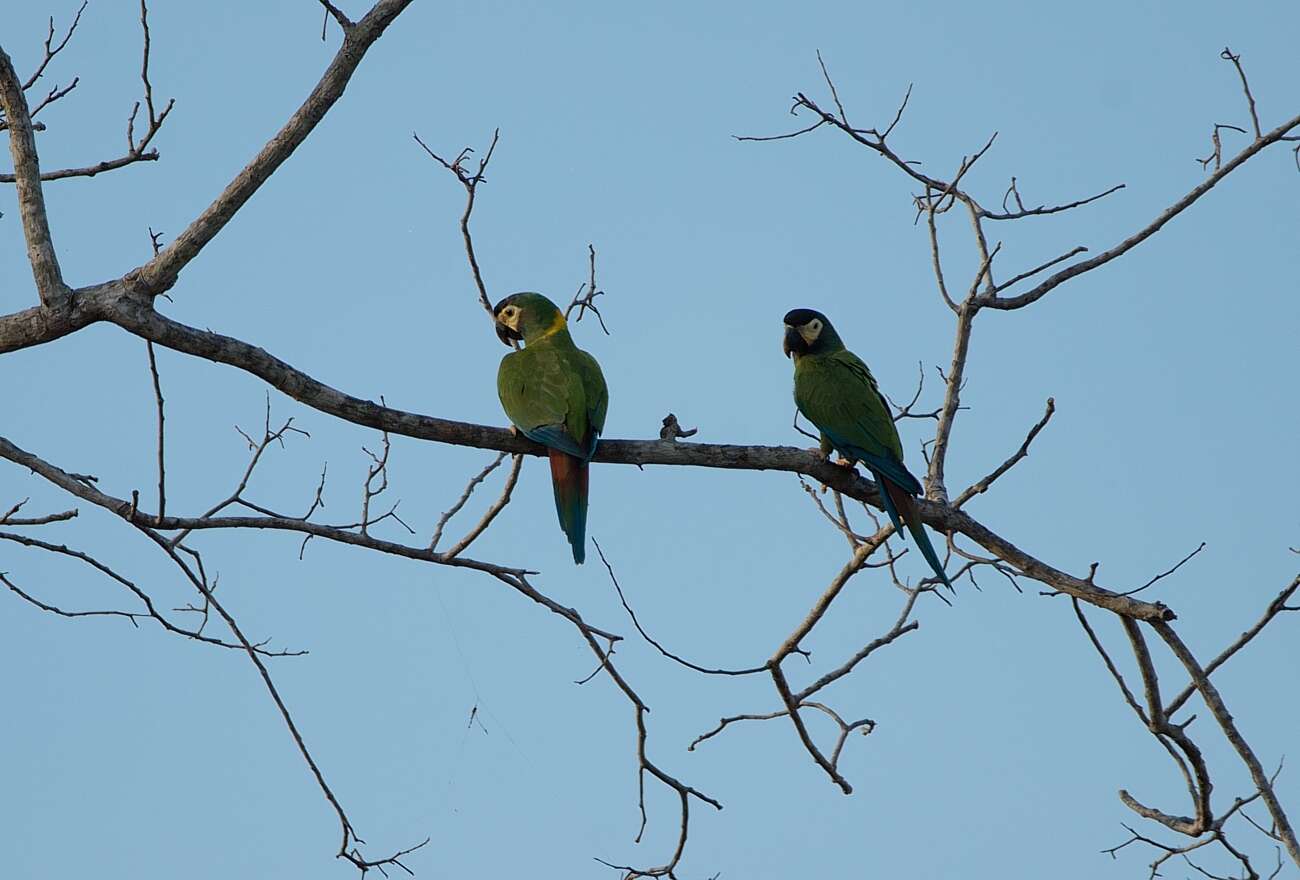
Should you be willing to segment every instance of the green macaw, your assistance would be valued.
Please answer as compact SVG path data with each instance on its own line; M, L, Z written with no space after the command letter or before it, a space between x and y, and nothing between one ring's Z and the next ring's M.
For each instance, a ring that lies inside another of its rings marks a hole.
M951 590L951 584L922 525L913 498L922 493L922 486L903 464L903 447L887 404L866 364L848 349L824 314L810 309L795 309L785 314L784 353L794 359L794 397L798 410L820 430L822 454L829 456L833 449L851 463L863 463L874 476L885 511L901 536L904 522L936 576Z
M563 313L553 302L539 293L523 292L508 296L494 307L496 333L506 346L522 339L525 347L503 357L498 372L498 393L506 414L515 427L526 436L548 448L556 508L561 528L569 539L575 563L582 564L585 558L585 533L588 502L588 465L604 426L608 404L608 390L597 360L574 344Z

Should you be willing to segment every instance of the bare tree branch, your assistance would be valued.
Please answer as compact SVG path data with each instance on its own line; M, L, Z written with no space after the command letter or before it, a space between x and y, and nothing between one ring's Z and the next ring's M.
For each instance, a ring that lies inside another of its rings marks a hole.
M1255 754L1240 733L1231 714L1205 671L1170 625L1166 621L1156 620L1149 623L1182 664L1188 673L1210 712L1245 765L1273 820L1279 836L1292 860L1300 867L1300 844L1268 778Z
M1133 595L1146 589L1163 579L1177 572L1183 565L1202 551L1206 545L1204 541L1199 546L1184 557L1176 564L1171 568L1154 576L1141 586L1132 590L1128 591L1123 595Z
M487 151L479 161L477 171L470 174L463 165L473 151L468 147L464 148L454 160L448 161L435 153L413 132L412 137L428 155L453 174L466 191L466 204L460 220L460 228L473 278L478 292L479 302L487 313L490 320L494 320L493 306L483 279L469 224L474 207L478 185L485 181L485 173L499 140L499 129L495 129Z
M134 123L140 109L140 101L135 103L127 123L127 153L120 157L87 166L66 168L42 173L39 177L43 182L78 177L90 177L144 161L155 161L160 158L158 150L147 148L174 107L174 99L170 99L161 112L156 111L148 71L150 52L150 37L146 1L141 0L140 6L143 37L141 76L148 119L148 127L143 137L137 142L134 132ZM42 109L72 91L80 81L75 78L68 87L51 91L31 113L32 118ZM0 183L15 183L15 175L0 174ZM71 29L59 48L63 46L71 35ZM50 53L49 42L47 38L47 57ZM51 20L51 36L54 27Z
M520 453L513 456L512 464L501 493L474 527L469 530L463 538L444 554L444 559L453 559L465 550L489 527L496 517L510 501L520 473L523 457Z
M465 506L478 485L482 483L490 473L496 469L506 457L507 453L501 451L489 464L473 477L470 480L462 494L452 507L443 513L436 525L429 546L430 550L436 549L437 545L440 541L444 530L449 521Z
M760 673L766 670L766 665L740 669L708 668L685 659L669 651L645 631L635 613L629 605L611 565L597 541L593 537L593 543L616 591L621 603L628 614L639 634L662 655L685 667L704 674L727 676L739 676Z
M580 322L586 311L590 310L597 318L603 332L608 336L610 333L604 322L603 317L595 303L595 297L605 295L605 291L598 289L596 282L596 253L593 245L589 244L588 248L589 256L589 280L580 285L572 301L565 310L564 314L566 319L576 306L578 310L578 315L574 323Z
M28 107L19 78L7 53L0 47L0 107L4 110L9 133L10 147L22 223L35 283L42 307L52 310L63 310L72 293L64 282L50 232L41 182L41 175Z
M1256 140L1262 137L1261 127L1254 98L1252 94L1245 74L1240 61L1240 55L1232 53L1231 49L1226 46L1220 55L1223 59L1231 62L1238 73L1248 105L1249 112Z
M123 282L130 291L148 298L164 292L174 284L179 273L220 231L271 175L301 144L343 93L351 77L370 48L402 11L410 4L411 0L379 0L365 16L346 32L342 44L320 80L304 102L285 124L227 186L211 205L206 209L155 258L126 274Z
M57 45L53 45L56 33L53 15L49 19L49 24L47 36L44 42L44 56L36 69L22 85L24 91L30 89L43 74L49 64L68 44L80 23L81 17L88 4L88 0L84 0L75 15L71 24Z
M1014 310L1035 302L1067 280L1110 262L1144 241L1193 204L1232 172L1265 148L1284 139L1286 135L1300 126L1300 115L1296 115L1260 137L1160 214L1149 224L1111 248L1090 258L1071 265L1053 274L1030 290L1012 297L1004 297L997 294L985 294L981 299L981 305L1000 310Z
M1027 217L1048 215L1067 211L1090 204L1127 187L1122 183L1111 187L1099 193L1073 202L1052 206L1045 206L1041 205L1032 209L1025 209L1021 203L1017 211L992 212L982 211L981 216L985 219L1001 221L1021 219ZM1020 196L1016 191L1017 202Z
M199 625L184 628L159 611L146 591L81 551L3 530L2 540L80 560L127 589L146 610L68 610L19 587L3 572L0 581L14 595L44 611L66 617L121 616L134 624L151 617L170 632L248 654L313 777L338 818L342 838L337 855L363 872L407 867L401 860L424 843L370 860L269 673L265 657L283 655L247 638L231 612L214 595L217 584L190 539L212 529L266 529L300 536L299 557L313 537L410 560L482 572L576 627L599 663L585 683L605 674L634 712L640 839L647 828L646 777L654 778L677 795L680 821L676 842L666 863L649 869L609 864L631 877L675 877L689 837L692 798L720 809L721 803L669 774L648 756L647 705L613 661L619 635L595 626L533 585L527 567L464 558L461 554L490 526L512 497L524 456L541 454L543 448L512 431L417 414L353 396L330 387L249 342L181 324L157 312L154 301L307 136L342 94L364 54L411 0L380 0L356 23L329 0L320 0L326 26L331 16L342 30L342 46L303 104L210 206L164 249L151 229L154 257L124 277L71 292L62 280L48 225L40 181L95 174L158 156L149 146L173 105L156 110L149 71L150 41L147 5L141 0L143 95L128 120L128 155L93 166L40 173L31 117L78 85L55 86L30 113L25 93L68 42L81 14L57 45L52 20L42 63L24 85L0 51L0 102L11 145L17 191L40 305L0 318L0 353L37 346L97 323L111 323L146 341L157 413L158 509L146 511L138 487L107 493L114 480L69 473L0 437L0 456L86 502L116 515L157 546L201 597L171 612ZM790 113L812 113L813 123L790 134L740 140L784 140L830 126L883 158L924 191L913 196L917 223L926 214L933 269L941 297L957 319L942 405L930 413L913 413L924 384L894 418L935 419L936 435L921 448L927 459L926 496L915 504L922 522L947 536L946 562L962 562L954 580L989 565L1015 585L1026 576L1071 599L1078 620L1130 707L1172 759L1185 781L1194 815L1186 817L1151 807L1120 790L1128 809L1196 841L1176 847L1139 834L1108 851L1112 854L1137 841L1157 848L1151 874L1176 855L1204 876L1216 877L1187 855L1213 842L1251 877L1258 876L1246 851L1228 840L1224 824L1237 813L1300 861L1294 834L1268 777L1208 677L1283 611L1300 584L1298 577L1274 599L1260 620L1204 669L1168 623L1175 615L1166 605L1132 597L1183 567L1201 548L1135 590L1120 593L1096 584L1097 562L1084 578L1070 575L1025 552L960 509L1023 459L1055 411L1053 399L1012 456L949 502L944 474L966 378L974 319L985 306L1005 311L1028 306L1065 281L1115 259L1149 237L1239 166L1272 143L1299 141L1300 116L1264 134L1239 57L1224 49L1242 81L1255 132L1254 143L1224 163L1218 124L1214 132L1213 174L1149 223L1108 250L1071 265L1081 246L1014 275L994 266L1003 242L989 242L983 223L1057 214L1090 204L1123 188L1123 184L1072 202L1027 209L1015 176L1002 197L1001 212L987 210L965 186L998 134L960 161L948 180L931 177L887 143L910 102L911 86L885 129L854 127L821 54L816 55L835 110L830 113L799 92ZM657 440L601 440L595 462L789 471L834 489L832 511L811 486L803 485L821 513L846 537L852 553L805 615L762 666L734 670L703 667L669 651L642 627L600 545L596 546L621 603L641 636L663 656L698 673L734 677L767 671L781 701L778 711L724 717L691 748L738 721L788 718L808 755L846 795L853 789L838 764L849 734L874 731L875 720L854 717L810 698L855 672L874 653L920 627L914 616L921 593L936 591L930 575L911 585L900 573L891 524L880 525L877 485L818 453L782 446L678 443L689 435L670 413ZM261 438L237 428L249 445L250 459L233 493L196 517L167 511L164 409L155 345L237 368L328 416L382 432L382 447L369 455L357 523L322 523L312 519L324 504L326 467L304 516L285 515L252 499L251 479L266 451L300 429L290 419L273 429L269 399ZM438 521L427 548L379 538L370 528L390 518L404 525L393 507L376 516L371 503L390 488L390 433L499 452ZM791 686L787 661L795 653L813 665L805 644L853 577L874 568L906 596L893 624L832 667L817 668L803 688ZM1194 692L1200 695L1253 778L1256 789L1216 817L1210 808L1213 785L1205 757L1183 723L1170 720ZM491 315L492 306L469 227L475 196L499 140L496 133L474 171L468 168L470 149L446 160L415 139L467 192L460 228L480 304ZM941 260L937 217L960 205L970 220L977 270L954 299ZM447 552L436 550L446 527L508 453L514 458L500 494L474 526ZM1116 615L1128 638L1143 686L1139 699L1085 617L1082 601ZM1192 684L1166 706L1143 624L1151 626L1191 676ZM594 245L588 248L589 276L564 312L599 313ZM71 519L78 511L20 518L21 501L0 518L0 526L40 526ZM850 522L843 498L860 500L877 530L863 535ZM839 727L833 744L810 729L805 709L827 716ZM1273 828L1257 825L1244 808L1258 800L1268 808ZM213 616L231 630L228 642L203 631ZM148 128L137 141L134 125L143 106ZM1024 294L1003 294L1051 271Z
M1048 397L1044 415L1030 430L1020 447L1014 454L986 476L963 491L952 503L952 507L960 507L976 495L986 492L995 481L1028 455L1029 446L1055 413L1055 399Z
M66 617L97 616L118 616L130 619L134 625L139 618L149 618L154 620L167 631L193 640L228 649L243 650L250 648L259 655L270 657L303 656L307 651L272 651L265 648L265 642L247 646L218 639L205 635L199 630L188 630L176 625L158 610L152 598L136 584L97 559L85 552L22 535L0 531L0 539L78 560L103 574L123 587L136 597L146 609L142 612L133 613L116 611L68 612L39 601L7 581L6 585L14 592L31 603L47 611Z
M328 0L319 0L325 11L328 16L333 17L345 34L353 28L354 24L341 10Z
M17 513L26 505L30 498L25 498L12 506L4 515L0 516L0 525L19 526L35 526L70 520L77 517L78 513L76 509L36 517L26 518L15 517Z
M158 504L157 511L159 518L165 514L166 493L165 488L165 423L164 402L153 344L150 340L146 342L147 353L155 397L157 417L157 458L158 480Z
M1297 575L1270 603L1262 617L1205 667L1204 672L1207 677L1254 639L1270 621L1284 611L1300 611L1300 606L1292 606L1285 604L1300 587L1300 575ZM1171 701L1166 710L1166 714L1171 716L1177 712L1196 691L1196 684L1194 680Z

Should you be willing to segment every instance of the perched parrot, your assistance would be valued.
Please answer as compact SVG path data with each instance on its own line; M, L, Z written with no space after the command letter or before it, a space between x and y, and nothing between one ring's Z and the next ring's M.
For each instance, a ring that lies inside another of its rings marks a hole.
M821 452L829 457L832 448L851 463L861 462L873 473L886 513L900 536L904 522L936 576L951 590L951 585L918 516L912 497L922 494L921 484L904 466L902 445L890 411L866 363L848 350L825 315L811 309L795 309L784 315L784 354L794 359L794 397L798 410L821 431Z
M498 392L504 411L514 426L526 436L548 448L556 508L561 527L568 538L575 563L582 564L585 558L585 535L588 500L588 465L604 426L608 403L607 387L596 359L575 345L562 312L553 302L539 293L523 292L510 295L496 305L494 312L497 336L508 346L521 339L525 347L504 356L498 371Z

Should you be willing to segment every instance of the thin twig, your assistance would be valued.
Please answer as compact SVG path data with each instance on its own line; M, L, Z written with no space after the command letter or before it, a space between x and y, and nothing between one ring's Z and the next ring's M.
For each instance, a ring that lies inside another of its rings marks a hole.
M762 673L768 668L764 665L740 669L707 668L685 659L669 651L645 631L628 602L611 565L597 541L593 538L593 544L596 548L599 556L608 573L622 605L627 612L639 634L662 655L685 667L704 674L727 676L741 676Z
M1300 606L1287 605L1287 602L1300 587L1300 575L1297 575L1269 604L1261 618L1204 667L1204 672L1207 677L1248 644L1262 631L1267 624L1284 611L1300 611ZM1169 703L1165 710L1167 715L1173 716L1196 691L1196 683L1193 681Z
M1240 62L1240 55L1232 53L1231 49L1226 46L1219 57L1232 63L1238 73L1248 105L1256 140L1262 138L1262 133L1254 98L1251 92L1247 78Z
M157 459L158 481L158 505L157 514L160 519L165 515L166 492L165 487L165 426L164 399L162 394L154 347L152 341L146 340L147 353L155 397L157 417Z
M1030 445L1052 417L1055 411L1054 398L1049 397L1046 403L1045 412L1042 418L1030 429L1018 450L1009 458L987 475L961 492L951 504L955 507L960 507L976 495L986 492L995 481L1028 455Z
M1203 541L1199 546L1184 557L1170 569L1154 576L1140 587L1122 594L1127 596L1133 595L1146 589L1153 585L1160 580L1173 574L1187 562L1202 551L1207 543Z
M499 140L499 129L495 129L488 149L479 161L477 170L471 173L465 169L464 163L474 151L467 146L451 161L444 159L427 146L416 133L412 133L414 139L427 154L454 175L466 192L466 204L460 220L460 226L467 256L480 303L487 313L490 319L495 320L493 306L484 283L470 228L470 220L474 208L478 185L485 181L485 173Z
M510 501L520 473L523 459L523 455L515 454L511 466L501 493L478 522L465 536L443 555L444 560L454 559L467 549L491 524L497 516Z
M508 453L504 452L499 452L492 462L471 478L458 500L446 511L440 517L435 527L429 546L429 550L434 550L441 539L444 530L449 521L465 506L478 485L502 463Z
M603 317L594 302L595 298L606 293L598 288L596 282L596 253L593 245L589 244L589 280L580 285L573 299L565 310L564 314L566 321L573 309L578 307L578 314L574 321L579 323L587 310L595 314L604 333L608 336L610 332L603 321Z

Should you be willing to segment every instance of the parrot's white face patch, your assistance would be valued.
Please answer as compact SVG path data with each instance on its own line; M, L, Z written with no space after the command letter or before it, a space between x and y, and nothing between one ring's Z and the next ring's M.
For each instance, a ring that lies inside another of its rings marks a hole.
M805 342L810 345L818 339L823 326L822 322L818 319L814 319L796 329Z
M511 305L501 310L498 316L498 321L502 324L514 330L519 331L520 310L517 306Z

